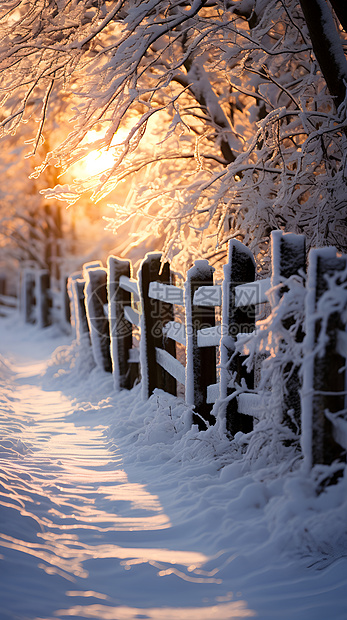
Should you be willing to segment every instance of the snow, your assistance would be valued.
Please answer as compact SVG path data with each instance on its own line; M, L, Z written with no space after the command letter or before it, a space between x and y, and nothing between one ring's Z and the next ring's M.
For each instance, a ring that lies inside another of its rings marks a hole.
M213 384L207 386L207 397L206 399L207 403L213 404L214 403L219 399L220 395L220 382Z
M322 467L307 473L298 461L290 464L247 452L248 436L241 433L230 444L219 421L205 432L191 425L191 408L176 398L157 390L147 402L141 398L141 386L115 393L111 374L88 364L90 352L53 326L44 330L22 324L16 313L0 320L1 439L0 444L0 504L1 620L53 620L93 618L97 620L216 620L255 618L259 620L345 620L347 599L347 475L318 495L316 486L327 473Z

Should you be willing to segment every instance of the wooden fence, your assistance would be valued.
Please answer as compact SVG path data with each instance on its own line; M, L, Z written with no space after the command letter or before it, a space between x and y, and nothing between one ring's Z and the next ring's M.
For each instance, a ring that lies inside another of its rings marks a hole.
M198 260L189 271L183 287L175 286L168 262L163 264L161 253L147 254L134 280L130 261L109 256L106 269L98 262L85 265L82 273L70 277L68 287L72 305L78 341L90 341L96 363L106 371L113 372L116 389L130 389L141 376L143 398L148 398L157 387L176 395L178 382L184 391L186 403L194 407L193 422L203 430L216 421L211 409L217 400L225 411L227 431L233 436L240 431L247 433L252 430L262 397L257 392L253 371L247 372L242 353L237 352L236 342L256 329L257 305L268 302L267 291L272 287L272 305L276 306L286 291L285 280L294 274L304 282L306 266L305 240L304 236L274 231L272 235L272 276L264 280L256 280L255 262L250 251L238 240L230 240L228 260L224 268L223 285L213 284L213 269L206 260ZM300 433L302 417L302 441L311 464L321 463L329 464L336 459L343 459L347 448L346 393L346 364L347 338L341 312L332 312L324 329L325 353L315 352L322 333L322 320L316 312L323 294L328 290L328 278L339 272L343 282L347 281L347 258L331 248L311 251L309 258L306 322L295 336L309 343L302 370L291 360L285 369L288 379L282 405L283 421ZM177 359L176 348L185 346L185 365ZM283 328L290 330L296 317L288 317ZM185 321L174 318L178 306L184 315ZM216 306L221 308L221 321L216 325ZM134 332L139 335L139 347L134 347Z
M193 408L193 421L202 430L215 421L212 409L216 400L225 415L227 432L233 437L238 431L250 432L264 403L264 394L259 394L257 379L244 363L246 359L237 343L256 329L258 304L269 303L267 293L271 288L271 305L274 310L287 290L286 280L295 274L306 288L306 318L295 337L300 342L304 339L305 349L302 362L288 361L284 370L286 383L281 406L283 422L295 433L301 433L301 441L310 464L321 463L326 464L343 459L347 448L347 374L346 370L347 342L346 324L347 302L347 257L330 248L311 250L307 261L304 236L274 231L271 239L272 271L270 278L258 280L252 253L240 241L231 241L222 285L214 284L213 269L206 260L198 260L188 272L184 286L176 286L168 263L163 263L161 253L148 254L144 259L135 280L130 261L109 256L106 269L99 260L85 264L82 271L64 279L56 291L51 289L48 272L27 267L22 272L19 306L25 320L45 327L54 322L67 327L72 315L78 341L91 345L96 364L114 376L115 390L129 389L141 378L143 398L148 398L157 387L175 395L179 384L179 392ZM5 315L18 304L17 299L0 294L0 314ZM283 329L290 332L295 322L295 316L289 316L283 322ZM328 295L333 280L346 295ZM320 307L327 298L328 306L321 311ZM257 373L263 373L261 363Z
M39 327L44 328L54 323L58 323L66 332L71 321L70 308L70 302L67 290L67 277L62 277L61 282L55 282L53 286L48 270L39 269L33 264L31 265L25 265L21 272L19 296L17 302L18 307L25 322L38 325Z

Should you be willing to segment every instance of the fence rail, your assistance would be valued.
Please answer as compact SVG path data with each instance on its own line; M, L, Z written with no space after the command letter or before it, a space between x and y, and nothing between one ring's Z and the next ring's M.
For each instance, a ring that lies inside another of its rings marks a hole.
M18 307L18 298L16 297L0 294L0 305L3 306L14 308Z

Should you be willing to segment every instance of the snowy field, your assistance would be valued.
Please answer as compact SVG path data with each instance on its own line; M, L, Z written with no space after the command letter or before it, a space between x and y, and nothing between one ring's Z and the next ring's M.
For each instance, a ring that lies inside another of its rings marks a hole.
M139 385L130 392L114 393L111 376L93 367L89 350L78 351L73 342L54 328L44 330L22 325L16 316L0 319L1 424L0 447L0 495L1 620L62 620L66 618L105 620L225 620L251 618L262 620L347 620L347 476L321 494L316 493L319 471L308 477L302 472L300 460L282 459L281 449L256 453L247 450L244 436L232 444L224 437L220 424L202 433L190 424L191 411L182 402L159 391L147 402L141 400Z

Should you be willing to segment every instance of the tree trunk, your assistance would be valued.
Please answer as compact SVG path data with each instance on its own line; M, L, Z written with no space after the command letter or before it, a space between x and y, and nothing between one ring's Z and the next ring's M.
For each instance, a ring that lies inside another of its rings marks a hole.
M330 0L330 2L333 8L335 13L339 20L341 25L345 31L346 33L347 31L347 5L346 0Z
M344 100L346 95L347 71L347 63L341 41L334 22L333 16L325 0L300 0L301 7L306 21L310 36L314 53L337 109ZM335 6L339 7L340 3L335 1Z

